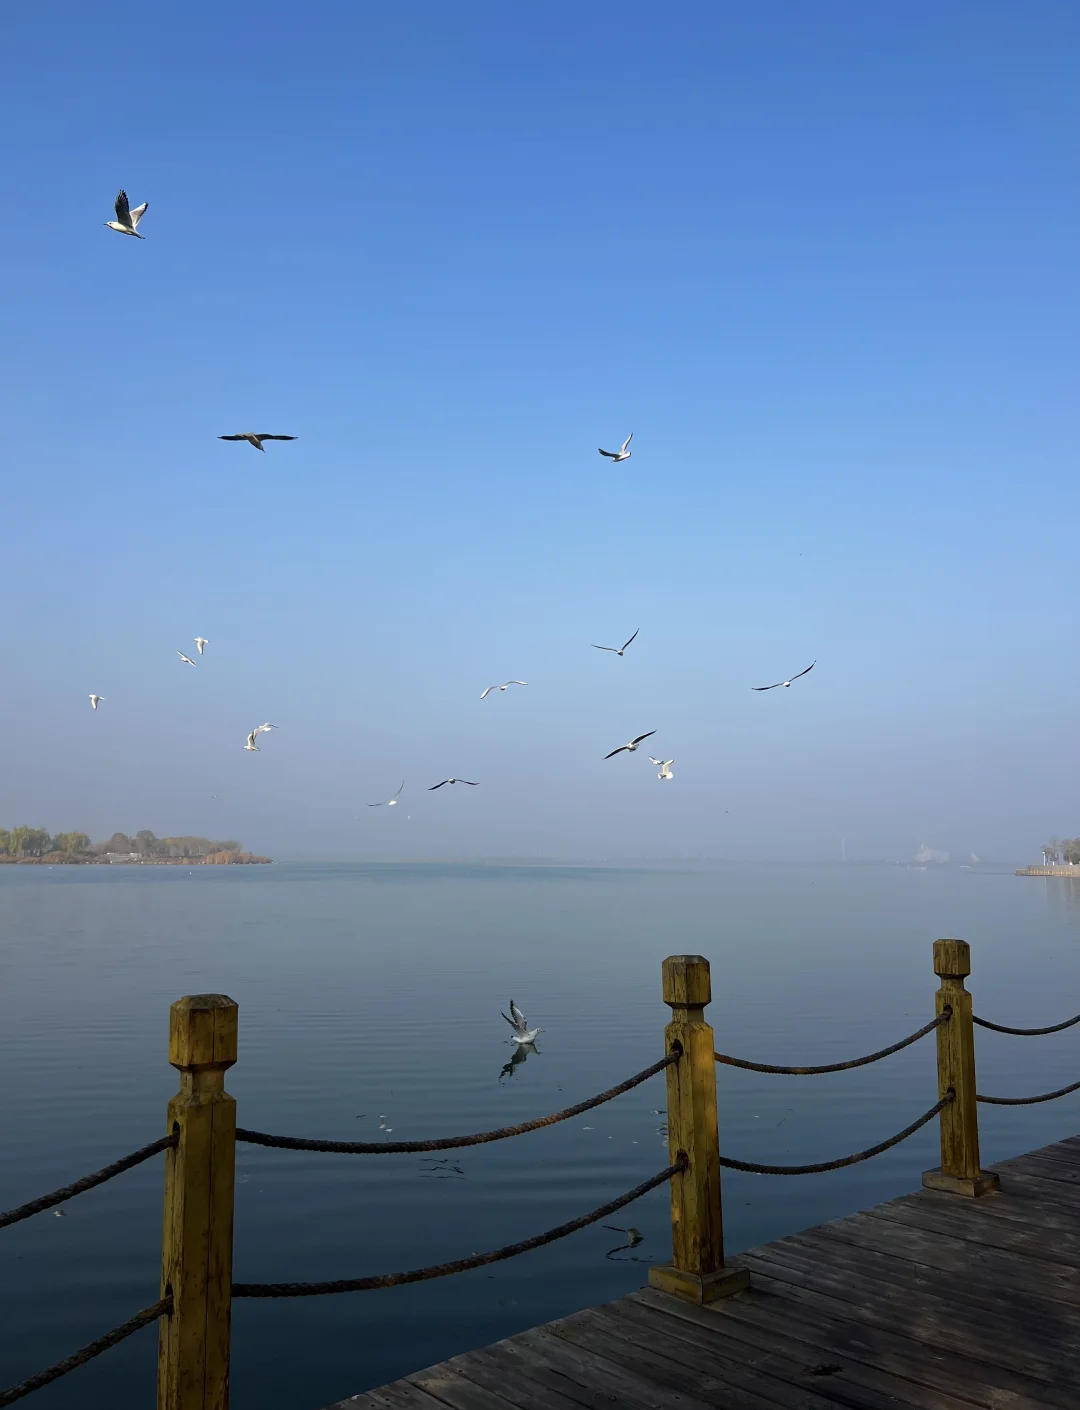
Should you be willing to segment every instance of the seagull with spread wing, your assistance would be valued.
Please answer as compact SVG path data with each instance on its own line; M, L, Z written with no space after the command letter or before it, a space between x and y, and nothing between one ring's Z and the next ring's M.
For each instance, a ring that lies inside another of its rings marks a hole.
M116 219L103 224L115 231L142 239L146 237L139 234L136 227L148 208L148 203L144 203L133 210L129 208L129 202L127 194L124 190L120 190L115 200L115 211Z
M660 772L657 777L662 781L669 780L674 776L670 766L676 761L674 759L666 760L658 759L650 756L651 763L660 767Z
M633 432L622 444L618 452L614 452L598 448L600 454L616 463L623 461L631 457L632 453L628 449Z
M469 786L478 786L478 782L471 781L454 777L445 779L436 785L429 787L428 791L434 791L442 787L447 784L452 785L459 783L463 783Z
M646 733L633 739L626 744L612 751L604 757L605 761L621 752L635 752L642 741L657 732L655 730Z
M532 1044L539 1033L546 1030L540 1027L530 1029L527 1020L512 999L510 1005L510 1015L503 1013L501 1014L514 1030L511 1040L512 1043L524 1045Z
M594 649L598 649L614 653L621 658L624 655L625 651L637 636L640 630L640 627L622 646L618 648L593 644Z
M198 653L200 656L204 654L204 649L209 643L208 639L205 639L198 635L194 640L197 647Z
M809 666L789 679L781 681L765 687L751 687L756 691L765 691L777 688L781 686L787 688L796 680L808 673L816 664L816 660Z
M248 734L247 741L244 746L245 751L252 752L261 752L255 741L260 734L278 728L276 725L267 722L256 727Z
M195 667L196 663L184 653L178 650L177 653L181 660L183 662Z
M296 436L265 433L239 433L230 435L222 435L217 438L228 441L245 441L258 450L264 451L263 441L296 441Z
M404 786L404 779L397 791L390 800L384 800L376 803L366 804L370 807L388 806L389 807L396 806L398 798L402 791Z
M510 685L527 686L528 683L520 680L511 680L499 685L491 685L484 690L481 695L481 700L485 699L491 692L497 689L501 692L505 692Z
M89 697L93 710L97 711L100 700L101 701L105 698L97 694L90 694Z

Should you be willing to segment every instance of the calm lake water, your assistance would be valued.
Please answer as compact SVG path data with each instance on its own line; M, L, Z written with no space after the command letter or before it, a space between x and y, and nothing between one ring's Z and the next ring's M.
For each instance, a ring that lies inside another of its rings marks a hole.
M856 1056L903 1036L933 1016L932 939L952 935L971 941L976 1012L1010 1025L1047 1025L1080 1010L1080 883L991 872L850 866L667 871L483 866L281 864L264 868L0 868L1 1209L63 1184L157 1137L177 1078L167 1063L167 1007L184 993L225 992L240 1003L240 1058L228 1079L242 1125L282 1134L373 1140L468 1133L545 1114L616 1083L662 1055L661 959L669 953L703 953L713 964L712 1020L721 1050L757 1060L809 1064ZM463 1151L446 1167L413 1156L349 1157L239 1147L234 1275L245 1282L358 1277L448 1260L526 1237L589 1210L664 1167L662 1076L590 1114L521 1138ZM646 1240L630 1255L616 1235L597 1226L519 1259L430 1284L342 1296L238 1303L233 1310L233 1410L312 1410L465 1349L634 1289L670 1251L666 1191L657 1190L611 1222L638 1226ZM159 1158L70 1203L65 1219L47 1213L0 1233L0 1387L36 1372L158 1298L162 1171ZM936 1100L932 1037L877 1065L843 1074L797 1079L718 1069L721 1139L727 1155L784 1164L829 1159L872 1144L904 1126ZM793 1179L728 1174L724 1189L727 1245L732 1252L915 1189L921 1170L937 1163L935 1123L896 1149L850 1170ZM1077 1079L1080 1039L1073 1030L1034 1040L978 1033L979 1088L994 1095L1036 1094ZM40 1410L152 1404L156 1337L150 1329L28 1401ZM1080 1132L1080 1093L1040 1107L980 1109L984 1163ZM499 1014L511 997L544 1029L538 1052L506 1074L509 1031Z

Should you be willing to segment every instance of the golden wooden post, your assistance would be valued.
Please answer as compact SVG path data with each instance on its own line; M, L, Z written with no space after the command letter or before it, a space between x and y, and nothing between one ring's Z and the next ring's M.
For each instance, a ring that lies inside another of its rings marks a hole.
M224 1072L237 1061L237 1003L223 995L196 995L178 1000L170 1009L169 1062L180 1071L180 1089L167 1108L168 1130L178 1135L178 1144L166 1154L161 1296L172 1295L172 1315L161 1319L159 1337L157 1410L228 1410L235 1148L235 1101L224 1089Z
M936 1030L939 1100L953 1090L955 1097L939 1114L941 1153L941 1166L923 1173L922 1182L926 1187L976 1198L1000 1187L999 1175L980 1171L976 1091L972 998L963 981L971 972L969 944L961 939L940 939L934 942L934 971L941 981L936 996L936 1012L939 1017L947 1006L951 1008L951 1019Z
M705 1021L704 1008L712 999L709 962L701 956L673 956L663 960L663 998L673 1011L665 1032L666 1052L681 1051L680 1060L666 1068L667 1092L668 1147L672 1162L682 1153L689 1161L686 1170L671 1179L673 1263L649 1268L649 1285L701 1305L749 1287L749 1272L724 1267L719 1151L713 1028Z

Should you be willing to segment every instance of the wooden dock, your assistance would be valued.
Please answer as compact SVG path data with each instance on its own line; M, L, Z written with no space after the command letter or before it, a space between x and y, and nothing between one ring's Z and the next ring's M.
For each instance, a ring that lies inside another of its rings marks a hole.
M991 1167L1000 1177L1000 1191L975 1199L928 1189L729 1258L728 1265L750 1270L752 1288L703 1307L650 1288L572 1315L339 1402L331 1410L630 1410L922 1410L1076 1410L1080 1405L1080 1135Z

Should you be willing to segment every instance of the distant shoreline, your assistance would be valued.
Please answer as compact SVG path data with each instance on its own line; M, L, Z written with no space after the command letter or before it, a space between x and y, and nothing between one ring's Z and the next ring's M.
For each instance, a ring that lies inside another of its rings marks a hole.
M58 853L32 857L16 857L0 855L0 865L40 865L171 866L219 865L255 865L272 864L273 858L245 853L212 854L207 856L168 858L141 858L135 857L111 858L107 856Z

